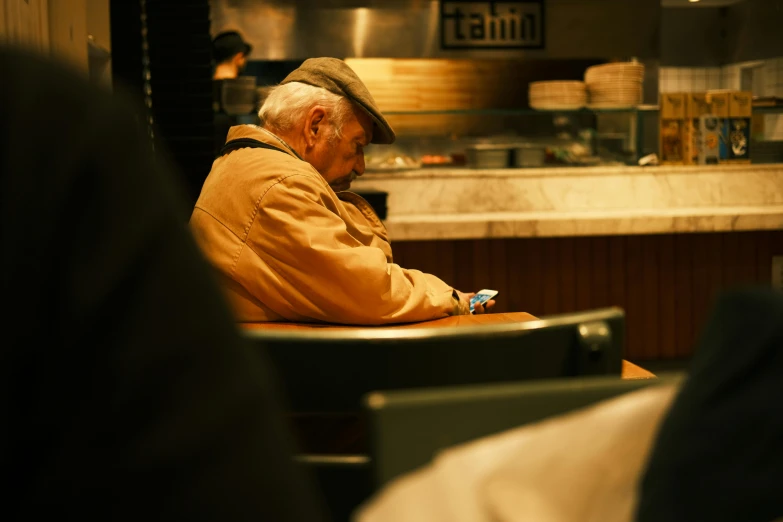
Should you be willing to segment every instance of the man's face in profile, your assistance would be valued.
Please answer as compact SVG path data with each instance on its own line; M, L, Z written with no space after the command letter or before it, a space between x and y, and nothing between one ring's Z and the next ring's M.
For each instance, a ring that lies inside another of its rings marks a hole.
M352 180L361 175L365 172L364 147L372 140L373 125L372 120L366 112L352 105L352 111L343 125L340 138L332 130L321 136L309 161L329 184L335 192L349 190Z

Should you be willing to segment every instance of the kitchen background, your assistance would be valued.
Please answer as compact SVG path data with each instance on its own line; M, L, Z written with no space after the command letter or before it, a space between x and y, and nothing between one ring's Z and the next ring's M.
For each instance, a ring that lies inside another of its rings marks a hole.
M783 13L780 0L591 0L545 0L545 44L542 49L485 50L442 50L439 37L439 1L429 0L193 0L175 3L153 0L123 2L104 0L0 0L0 23L8 40L58 55L87 70L95 82L121 84L143 91L147 110L155 101L157 121L149 124L151 134L167 142L183 168L195 196L211 163L213 138L210 128L212 96L208 34L237 28L254 46L247 72L261 87L275 84L307 57L325 54L347 58L364 76L401 137L400 146L421 155L464 145L457 140L504 136L542 139L565 134L576 140L588 129L600 136L606 148L624 153L610 158L628 164L659 148L656 107L659 93L741 88L758 97L781 97L783 41L779 34ZM527 85L535 80L580 80L590 64L634 59L644 65L643 104L649 107L634 114L581 113L554 116L529 110ZM764 161L783 161L775 152L783 142L783 115L776 108L754 111L753 139L775 147ZM142 9L155 21L154 27L142 28ZM151 57L153 65L145 70L143 64Z
M634 164L641 156L658 151L658 97L660 92L695 92L716 89L748 90L758 97L783 96L781 72L783 41L778 32L783 16L779 2L772 0L637 0L631 3L623 0L549 0L545 2L546 46L536 50L444 50L439 41L439 1L413 0L339 0L330 2L261 0L215 0L211 3L212 33L236 28L254 47L247 73L256 77L260 87L276 84L306 57L320 55L345 57L368 85L401 139L395 148L376 154L370 149L370 166L374 160L447 156L472 144L517 139L557 146L557 136L567 136L566 145L588 139L603 152L601 164ZM527 86L535 80L582 80L586 67L608 61L636 60L644 65L643 103L649 111L620 114L536 114L529 110ZM774 112L757 115L753 138L757 141L783 141L783 116Z

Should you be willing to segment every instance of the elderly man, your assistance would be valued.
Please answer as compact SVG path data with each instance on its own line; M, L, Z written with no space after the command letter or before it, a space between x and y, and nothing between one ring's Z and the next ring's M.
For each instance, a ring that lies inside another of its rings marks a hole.
M345 62L331 58L308 59L271 92L259 112L262 127L244 124L230 128L227 141L206 180L189 222L196 239L218 273L240 322L282 321L321 322L371 325L429 320L449 315L469 313L469 294L460 293L433 275L403 268L393 262L390 244L385 227L365 200L348 191L352 180L365 172L363 148L370 143L391 144L396 137L366 87Z

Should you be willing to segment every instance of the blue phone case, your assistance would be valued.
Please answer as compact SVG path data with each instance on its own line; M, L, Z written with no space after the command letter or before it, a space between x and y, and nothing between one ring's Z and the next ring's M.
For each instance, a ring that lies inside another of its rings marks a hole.
M470 299L470 308L471 314L474 310L474 305L477 303L483 304L492 299L491 295L478 293Z

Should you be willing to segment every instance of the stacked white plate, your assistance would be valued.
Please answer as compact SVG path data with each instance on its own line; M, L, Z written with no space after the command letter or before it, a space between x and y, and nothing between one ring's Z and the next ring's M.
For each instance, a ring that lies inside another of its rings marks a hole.
M642 85L644 78L644 65L636 62L623 62L598 65L587 69L585 75L585 82L589 98L588 107L593 108L632 108L642 103L643 90Z
M574 110L583 108L587 103L587 90L584 82L578 81L541 81L537 82L531 82L529 86L529 103L531 108L542 110Z

